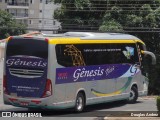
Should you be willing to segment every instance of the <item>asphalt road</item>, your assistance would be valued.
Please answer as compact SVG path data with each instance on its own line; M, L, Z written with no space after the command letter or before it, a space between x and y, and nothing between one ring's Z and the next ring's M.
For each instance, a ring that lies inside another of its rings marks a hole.
M2 62L0 62L0 100L0 113L6 111L6 112L11 111L17 113L24 113L37 112L42 114L43 118L34 118L37 119L42 119L46 116L48 120L50 119L54 120L53 119L57 120L66 119L70 120L74 119L83 120L81 119L87 120L100 119L106 116L122 115L128 113L134 113L134 112L138 113L143 112L147 112L152 111L150 112L156 113L157 111L156 104L156 100L153 98L144 98L142 97L138 99L137 103L133 104L127 104L126 102L122 101L113 102L109 103L93 105L89 106L86 107L86 111L82 113L74 113L70 110L57 111L53 110L55 111L28 111L28 109L24 108L15 107L3 104L2 89ZM33 119L32 117L31 119Z

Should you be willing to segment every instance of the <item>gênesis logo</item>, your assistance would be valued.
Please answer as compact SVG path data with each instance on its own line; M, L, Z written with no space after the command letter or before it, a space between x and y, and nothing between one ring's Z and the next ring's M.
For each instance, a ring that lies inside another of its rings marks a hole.
M7 58L6 62L6 66L10 67L13 66L19 66L34 67L46 67L47 66L47 62L42 58L31 56L24 56L26 57L22 56L14 56Z

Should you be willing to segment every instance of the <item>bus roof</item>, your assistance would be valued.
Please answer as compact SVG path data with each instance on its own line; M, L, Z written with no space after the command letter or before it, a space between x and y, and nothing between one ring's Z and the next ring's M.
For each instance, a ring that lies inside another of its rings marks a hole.
M32 34L31 36L37 38L35 37L40 38L47 38L49 39L49 43L52 44L70 44L87 43L132 43L139 42L143 44L145 43L138 38L132 35L120 33L104 33L88 32L65 32L67 33L59 34L45 34L41 33L37 34ZM25 37L27 36L22 36ZM30 34L28 35L30 36Z
M43 36L48 37L50 39L50 43L53 44L58 44L58 43L63 44L80 43L130 43L141 42L143 44L145 43L143 42L138 38L132 35L120 33L101 33L85 32L67 32L63 34L43 34Z
M132 35L120 33L102 33L86 32L67 32L63 34L44 34L42 35L50 38L61 37L66 37L64 38L69 37L75 37L73 38L77 37L81 39L82 40L86 40L84 39L90 40L88 39L92 40L96 40L98 39L105 40L118 40L116 39L121 40L119 39L128 40L138 40L140 39Z

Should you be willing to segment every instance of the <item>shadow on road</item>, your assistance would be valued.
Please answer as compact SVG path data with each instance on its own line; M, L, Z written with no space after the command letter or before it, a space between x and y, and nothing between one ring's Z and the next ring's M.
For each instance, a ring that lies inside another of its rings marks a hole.
M123 112L121 111L112 111L114 110L110 111L109 109L111 109L124 106L127 104L126 101L118 101L114 102L104 103L99 104L86 106L85 110L83 112L79 113L74 112L73 109L56 110L49 110L41 109L31 110L33 111L23 108L19 108L7 109L10 111L17 113L41 113L43 117L103 117L107 115L110 115L117 114L117 112ZM138 101L136 104L143 103L140 101Z

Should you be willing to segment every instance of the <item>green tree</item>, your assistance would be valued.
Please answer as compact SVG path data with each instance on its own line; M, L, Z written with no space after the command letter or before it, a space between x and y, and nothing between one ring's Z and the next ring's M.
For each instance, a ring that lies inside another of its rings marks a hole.
M149 65L149 77L150 81L149 88L149 93L152 94L160 94L160 86L159 88L160 82L160 73L159 75L160 69L160 42L159 40L160 36L160 32L155 31L160 27L159 19L160 21L160 0L146 1L138 1L134 0L136 1L111 1L108 5L110 9L104 14L103 21L99 28L100 31L105 32L110 31L111 25L113 30L118 31L123 30L129 33L137 36L143 40L146 44L149 51L151 51L155 53L157 58L157 65L153 67L154 66ZM112 24L113 21L118 24ZM109 23L109 25L107 24L103 24L105 23ZM106 29L101 29L104 28Z
M103 31L109 32L113 32L111 31L115 32L119 32L123 31L123 27L121 26L122 25L117 22L118 21L111 20L109 21L104 21L100 27L99 26L99 30L105 32Z
M160 94L160 39L160 28L160 0L152 0L148 1L132 0L126 1L128 0L105 0L101 1L85 0L54 0L55 3L61 3L61 9L59 9L55 12L55 16L54 17L60 21L62 26L62 30L65 31L79 31L81 30L86 31L90 31L113 32L124 32L135 35L141 39L146 43L148 50L153 52L156 54L157 60L157 65L153 67L151 66L150 65L149 74L150 83L149 86L149 90L150 94Z
M103 18L103 21L99 28L99 30L105 32L109 30L111 28L106 25L105 26L108 29L101 29L102 25L104 27L104 25L103 23L107 22L111 22L113 21L117 23L118 23L116 27L115 24L111 27L115 27L111 29L114 29L119 30L119 27L117 26L122 26L121 27L120 31L122 29L130 34L136 35L136 36L140 38L146 43L148 50L153 52L156 54L157 60L157 65L155 66L149 66L149 92L151 94L159 94L160 92L160 86L159 88L160 82L160 73L159 75L160 69L160 43L159 39L160 37L160 33L158 32L153 32L157 29L160 28L159 21L160 15L159 17L160 0L146 1L138 1L134 0L136 1L111 1L108 6L111 8L107 11L106 12Z
M12 15L5 11L0 10L0 39L3 39L11 35L17 35L24 34L25 32L25 26L16 22L15 19L13 19Z
M82 0L54 0L55 3L61 3L61 9L56 10L54 14L54 18L59 20L61 22L62 30L64 31L79 30L77 31L86 30L84 31L91 30L97 30L99 27L102 21L103 20L98 18L102 18L104 15L105 11L98 6L104 3L104 5L106 1L100 1Z

